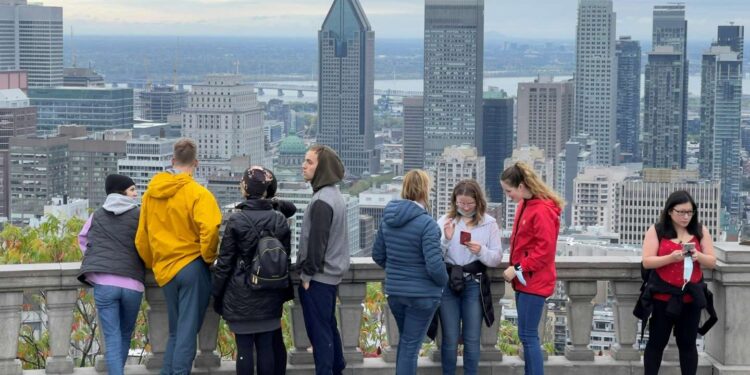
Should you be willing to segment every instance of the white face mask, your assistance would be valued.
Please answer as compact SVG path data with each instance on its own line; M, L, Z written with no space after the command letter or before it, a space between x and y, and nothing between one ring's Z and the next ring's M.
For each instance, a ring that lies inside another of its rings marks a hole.
M684 256L684 260L683 267L684 265L683 274L683 279L684 283L689 282L691 278L694 266L693 263L692 254L688 253L689 255ZM694 246L684 246L683 249L689 249L692 251L696 251Z
M473 217L476 215L476 211L467 212L459 208L458 207L457 211L461 216L468 217Z

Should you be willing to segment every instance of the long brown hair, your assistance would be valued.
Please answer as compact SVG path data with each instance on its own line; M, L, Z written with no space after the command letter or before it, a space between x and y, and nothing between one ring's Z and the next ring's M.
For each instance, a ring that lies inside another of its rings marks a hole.
M483 218L486 211L486 206L487 206L483 191L478 183L472 179L465 179L456 184L453 190L451 198L451 202L447 217L453 219L458 216L457 203L457 196L465 196L473 198L476 203L475 209L476 213L470 222L470 225L475 226L479 224Z
M564 208L565 202L556 192L545 184L538 176L531 167L524 163L519 161L512 166L505 169L501 175L500 180L507 185L516 188L522 183L534 197L552 200L560 209Z
M429 196L431 188L430 176L424 170L414 169L407 173L404 177L401 194L401 198L423 203L429 213L431 209L429 203Z

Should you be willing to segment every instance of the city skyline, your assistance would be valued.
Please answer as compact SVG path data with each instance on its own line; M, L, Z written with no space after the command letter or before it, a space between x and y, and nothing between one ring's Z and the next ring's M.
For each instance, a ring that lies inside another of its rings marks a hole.
M314 37L330 5L329 0L277 0L242 1L234 0L177 0L134 1L116 0L105 2L93 0L48 0L43 3L48 6L65 6L65 34L69 36L71 25L76 35L163 35L196 36ZM498 0L487 2L485 12L485 31L487 39L528 39L575 40L577 0L538 0L529 4ZM363 0L362 5L375 30L380 30L378 38L407 39L421 39L424 25L424 0ZM691 40L710 40L715 38L715 25L750 18L750 9L743 0L701 1L685 1L688 10L687 18L691 26ZM665 2L654 0L622 0L613 2L616 14L618 35L629 35L638 40L650 39L651 12L654 6Z

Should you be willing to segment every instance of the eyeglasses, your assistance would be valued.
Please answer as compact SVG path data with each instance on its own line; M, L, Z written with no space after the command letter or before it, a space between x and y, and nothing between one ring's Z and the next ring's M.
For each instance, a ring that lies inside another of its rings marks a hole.
M673 213L679 216L688 217L692 217L695 213L696 212L691 210L687 211L677 210L672 210Z
M464 202L458 201L457 200L456 205L464 207L471 207L476 206L476 202Z

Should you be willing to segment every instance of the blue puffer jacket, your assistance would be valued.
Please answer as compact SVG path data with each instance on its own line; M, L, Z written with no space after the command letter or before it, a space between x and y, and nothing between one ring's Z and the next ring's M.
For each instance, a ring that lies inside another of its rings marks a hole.
M440 230L433 218L422 208L414 202L409 200L396 200L391 202L386 206L373 249L372 258L381 267L385 269L385 291L386 295L417 297L441 297L443 289L447 283L448 277L440 246Z

